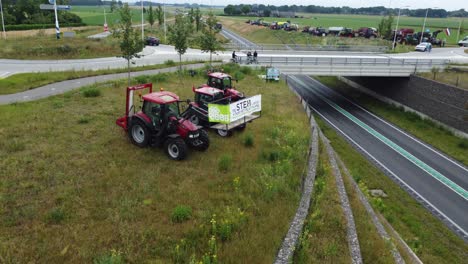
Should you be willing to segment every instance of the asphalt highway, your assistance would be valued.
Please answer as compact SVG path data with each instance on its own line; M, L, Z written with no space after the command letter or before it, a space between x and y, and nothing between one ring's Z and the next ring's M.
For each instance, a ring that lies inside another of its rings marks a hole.
M450 228L466 241L468 240L468 169L464 166L441 153L429 145L413 137L402 130L369 112L355 103L308 76L293 75L288 77L288 83L294 87L310 105L315 112L357 149L371 160L389 176L397 182L416 199L437 216Z

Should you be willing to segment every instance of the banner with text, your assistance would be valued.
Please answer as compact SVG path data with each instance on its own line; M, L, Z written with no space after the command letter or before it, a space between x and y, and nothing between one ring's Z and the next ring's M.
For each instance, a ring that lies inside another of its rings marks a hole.
M251 114L261 111L261 95L257 95L232 103L228 105L208 104L208 114L209 122L213 122L225 124L228 124Z

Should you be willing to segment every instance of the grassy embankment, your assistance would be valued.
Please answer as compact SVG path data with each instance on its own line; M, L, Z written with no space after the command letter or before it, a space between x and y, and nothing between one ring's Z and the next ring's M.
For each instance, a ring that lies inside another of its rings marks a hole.
M310 212L306 221L294 258L294 263L345 263L350 262L350 258L348 244L346 238L347 233L346 228L346 224L339 198L334 174L330 166L328 155L322 142L320 142L319 155L319 160L317 170L316 179ZM365 209L347 180L346 177L343 177L352 209L361 250L361 253L364 263L389 263L393 262L389 244L382 240Z
M357 29L361 27L377 27L383 16L353 15L321 14L301 14L305 18L265 18L265 21L269 22L278 21L285 21L290 20L291 22L299 25L301 31L304 26L311 26L316 27L320 26L328 28L328 27L339 26ZM459 24L459 18L428 18L426 22L426 28L430 28L432 32L438 29L443 30L448 27L451 28L452 32L457 32ZM413 28L416 32L421 31L424 18L408 17L404 17L400 17L399 28ZM282 44L274 38L265 38L262 36L255 37L256 33L251 35L244 35L248 38L257 43L271 43ZM228 23L234 23L228 21L236 21L242 23L247 26L247 24L243 23L249 19L257 19L257 17L223 17L222 19ZM447 40L447 44L452 44L454 45L459 41L455 39L457 34L451 34L451 36L446 36L443 32L439 34L439 38ZM466 27L466 22L462 24L461 37L465 36L468 29ZM292 35L296 35L298 42L306 38L297 36L301 32L288 32ZM260 32L266 30L265 28L256 26L248 26L256 29ZM303 40L299 43L308 44ZM313 37L312 37L312 39L318 39ZM394 22L396 23L396 18Z
M464 89L468 90L468 71L462 72L454 71L449 69L442 72L437 72L419 73L420 76L440 82L448 84Z
M468 255L468 245L450 230L438 219L416 201L408 194L358 152L322 120L317 117L317 122L337 153L346 165L354 179L358 182L361 189L369 198L374 209L381 213L396 230L424 263L464 263ZM369 189L381 189L389 196L385 198L371 198L368 192ZM371 259L372 263L377 259Z
M317 79L329 87L337 90L347 95L364 107L377 115L394 124L420 139L425 142L429 143L436 148L446 153L450 156L456 159L467 166L468 166L468 140L456 136L452 133L428 120L424 120L415 114L405 111L401 109L381 102L375 99L365 95L353 88L352 88L340 81L335 77L318 77Z
M309 136L307 119L298 101L282 82L267 85L247 69L235 70L239 89L250 95L263 93L263 106L262 117L249 125L243 133L235 133L231 138L220 138L210 131L211 147L205 152L190 151L187 161L177 162L169 160L160 148L140 149L130 143L127 136L114 122L124 112L125 80L96 85L38 101L0 106L0 118L6 126L0 127L0 224L0 255L3 263L15 263L39 262L46 263L100 263L187 262L191 259L215 258L221 263L269 263L273 261L299 201L301 177L305 164ZM204 82L204 76L180 78L177 74L162 74L153 76L139 77L134 83L152 81L156 87L163 87L180 95L181 99L193 98L192 85Z
M52 83L79 78L108 74L128 72L126 68L121 68L119 69L94 70L76 71L34 73L26 73L16 74L0 80L0 95L16 93L32 89ZM158 69L178 66L180 62L175 62L170 60L162 64L135 67L131 67L131 72ZM186 61L181 64L185 65L197 63L202 63L205 61Z

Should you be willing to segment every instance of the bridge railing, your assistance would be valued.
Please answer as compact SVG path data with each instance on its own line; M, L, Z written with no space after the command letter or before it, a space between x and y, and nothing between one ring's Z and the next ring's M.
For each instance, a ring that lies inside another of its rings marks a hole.
M384 52L388 50L388 46L366 45L367 46L355 45L316 45L294 44L250 44L234 42L230 42L222 46L227 50L241 50L248 51L246 50L269 51L291 50L296 51L338 51L361 52L376 53L380 53Z
M276 56L261 56L257 58L259 64L275 66L280 65L312 66L315 65L329 65L352 66L399 66L432 67L437 67L439 68L448 65L449 60L441 59L411 59L381 58L371 57L367 58L363 57L358 58L350 57L310 57Z

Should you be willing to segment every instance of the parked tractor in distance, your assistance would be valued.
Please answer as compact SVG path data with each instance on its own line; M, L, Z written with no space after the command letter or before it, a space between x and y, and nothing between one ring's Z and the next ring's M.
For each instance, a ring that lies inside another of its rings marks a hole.
M200 86L200 88L205 87L211 87L216 88L222 91L223 93L223 97L225 98L229 98L230 101L236 101L244 98L244 94L243 93L238 91L233 87L232 82L233 81L232 77L228 74L221 72L208 72L208 78L207 83Z
M202 151L208 149L210 143L207 132L193 124L188 120L180 116L179 97L175 94L167 91L153 92L151 83L129 87L127 87L125 116L116 119L116 124L121 127L127 132L131 142L139 147L156 146L163 146L167 155L172 159L177 160L182 160L186 158L188 150L187 146L193 147L194 149ZM140 106L135 106L134 101L134 91L138 91ZM150 91L142 96L141 91L147 89Z
M377 29L376 28L368 27L363 27L361 28L360 28L354 33L355 37L362 37L372 39L374 39L378 37Z

